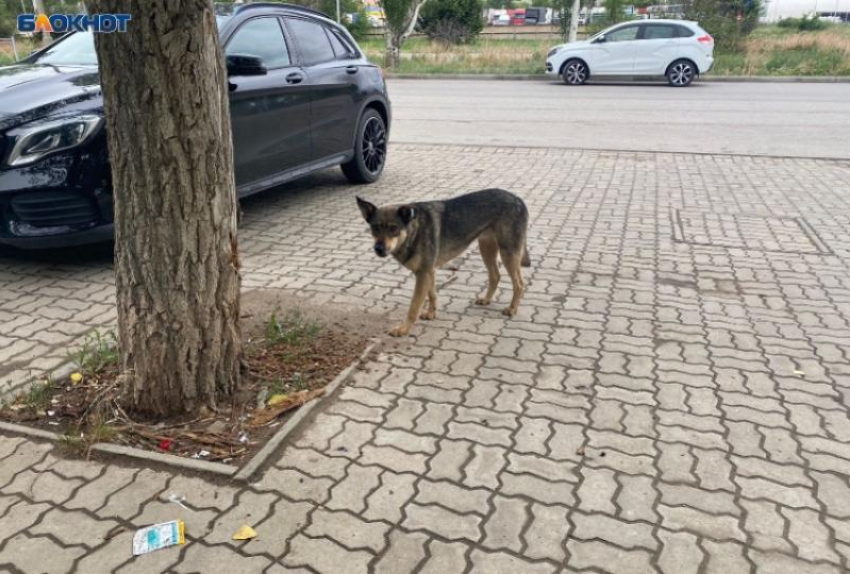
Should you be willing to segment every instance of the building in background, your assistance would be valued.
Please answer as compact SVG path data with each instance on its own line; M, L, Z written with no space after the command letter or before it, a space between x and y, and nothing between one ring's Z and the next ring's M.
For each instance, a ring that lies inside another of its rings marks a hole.
M797 18L815 15L824 19L846 22L850 22L850 0L763 0L764 7L761 21L767 23L775 23L784 18Z

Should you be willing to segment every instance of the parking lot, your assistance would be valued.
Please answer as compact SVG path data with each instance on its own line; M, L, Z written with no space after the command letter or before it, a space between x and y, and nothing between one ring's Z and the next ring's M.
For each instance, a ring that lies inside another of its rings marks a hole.
M846 572L850 566L850 153L838 143L850 124L846 85L707 85L683 91L650 86L574 89L542 83L399 81L389 86L396 105L390 161L379 184L354 189L334 170L245 201L240 237L245 289L296 290L314 302L366 308L389 329L409 303L413 279L394 262L376 258L353 194L379 202L441 198L484 187L505 187L524 198L530 210L528 290L517 318L472 305L487 276L476 247L438 275L440 309L437 320L417 325L407 347L383 353L332 400L256 483L215 485L162 470L63 459L51 445L0 436L0 572L79 572L333 572L450 573ZM62 364L69 346L91 328L110 329L115 321L109 256L77 253L37 259L3 251L0 267L0 389L22 388L32 374ZM133 529L180 516L186 521L189 544L133 560L129 550ZM535 122L510 121L500 127L490 115L502 86ZM245 521L255 526L260 539L237 545L229 537ZM724 132L724 113L750 116L748 130ZM544 112L557 102L582 112L548 121ZM812 120L791 125L782 118L790 106ZM456 118L461 103L480 94L483 104ZM686 113L689 96L714 114ZM175 492L187 495L185 511L166 499ZM616 107L600 131L591 120ZM511 291L497 294L502 307Z

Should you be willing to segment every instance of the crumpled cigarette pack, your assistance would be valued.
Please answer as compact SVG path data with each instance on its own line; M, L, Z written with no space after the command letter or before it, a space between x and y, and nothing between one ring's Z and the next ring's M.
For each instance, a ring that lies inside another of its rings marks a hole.
M181 520L173 521L154 525L138 530L133 537L133 555L137 556L172 546L185 544L185 523Z

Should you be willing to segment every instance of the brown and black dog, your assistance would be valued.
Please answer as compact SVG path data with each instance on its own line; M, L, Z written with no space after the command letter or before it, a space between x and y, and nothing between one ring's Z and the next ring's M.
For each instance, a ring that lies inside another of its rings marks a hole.
M448 200L389 205L379 207L358 197L357 203L375 238L374 250L379 257L392 256L416 275L416 285L406 320L389 333L394 336L406 336L419 315L427 295L429 305L420 318L427 320L436 318L437 301L435 280L437 268L463 253L474 240L478 239L481 254L488 271L489 279L487 291L476 300L476 304L489 306L500 279L497 256L500 256L513 284L513 295L510 305L502 312L509 316L515 315L524 290L520 266L531 266L526 245L528 213L525 203L516 195L501 189L487 189L459 196Z

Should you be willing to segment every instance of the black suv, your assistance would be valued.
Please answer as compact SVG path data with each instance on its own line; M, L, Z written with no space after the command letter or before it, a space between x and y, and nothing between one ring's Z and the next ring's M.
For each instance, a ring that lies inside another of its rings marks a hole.
M216 17L228 67L237 190L240 198L324 168L339 164L350 182L373 183L382 173L386 159L390 106L381 69L369 63L346 30L317 11L283 4L250 4ZM91 33L73 33L57 41L18 64L0 68L0 243L25 248L52 248L109 240L112 236L112 194L96 56Z

